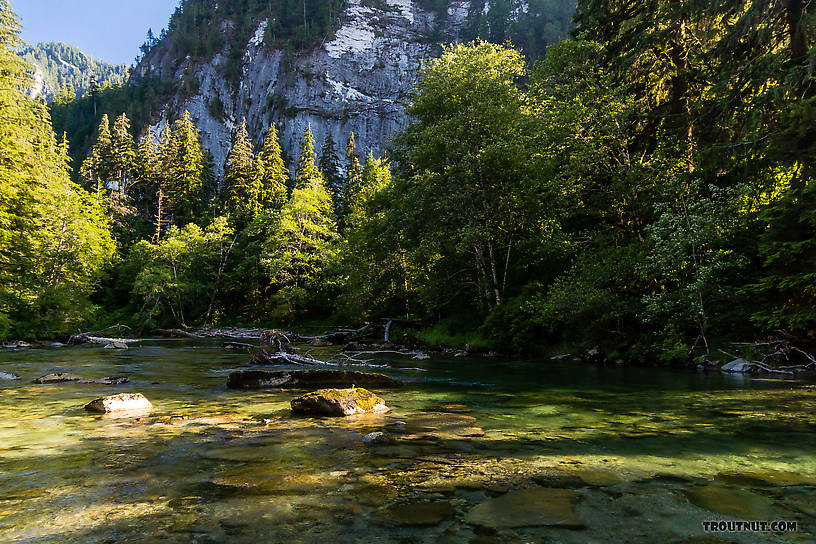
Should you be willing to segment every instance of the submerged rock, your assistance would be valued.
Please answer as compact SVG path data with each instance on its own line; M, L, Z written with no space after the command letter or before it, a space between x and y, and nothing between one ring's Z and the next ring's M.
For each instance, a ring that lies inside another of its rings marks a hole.
M390 439L382 432L372 432L363 437L362 442L369 445L384 444L389 443Z
M13 373L4 372L0 372L0 380L19 380L20 378L19 376Z
M130 382L129 378L125 377L106 377L99 379L87 379L80 376L68 373L52 373L40 377L34 380L34 383L39 384L78 383L76 384L99 385L118 385L125 384Z
M97 399L84 406L87 411L102 413L129 412L143 412L152 409L153 405L145 396L140 393L123 393L121 394L108 396Z
M690 502L696 506L716 513L740 517L744 519L773 519L773 513L771 509L772 501L769 499L746 490L712 485L707 485L692 488L686 491L686 495Z
M391 422L388 426L388 431L399 435L401 439L446 440L458 440L484 436L484 430L478 426L477 420L471 416L449 413L423 413L412 417L406 421Z
M227 381L227 386L236 389L266 389L270 388L293 389L300 389L346 387L357 386L375 388L395 388L401 386L400 382L382 374L342 370L302 370L284 371L244 370L231 373Z
M455 507L448 502L442 501L418 501L409 503L391 505L377 513L375 517L376 521L383 524L395 526L434 526L452 517L455 513Z
M51 384L56 383L79 382L85 379L80 376L68 373L52 373L40 377L34 380L34 383L39 384Z
M583 524L575 517L572 506L581 497L577 492L563 489L539 488L531 488L510 492L498 498L488 500L474 507L467 513L465 520L468 524L498 529L544 526L553 526L574 529L583 528Z
M323 389L308 394L291 401L292 412L302 414L324 416L347 416L368 413L381 413L389 410L383 399L365 389L359 388L351 389Z

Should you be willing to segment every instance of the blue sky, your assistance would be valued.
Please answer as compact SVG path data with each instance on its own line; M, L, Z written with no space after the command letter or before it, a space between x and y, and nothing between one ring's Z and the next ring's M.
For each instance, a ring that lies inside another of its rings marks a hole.
M170 16L179 0L11 0L12 7L23 21L23 39L30 44L46 41L59 41L73 44L93 57L110 62L130 65L139 53L138 47L144 42L148 28L152 28L157 36L167 25Z

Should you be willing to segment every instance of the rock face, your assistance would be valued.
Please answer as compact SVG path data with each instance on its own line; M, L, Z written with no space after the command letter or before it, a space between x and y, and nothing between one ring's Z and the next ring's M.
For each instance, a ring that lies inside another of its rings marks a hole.
M389 410L383 399L365 389L355 388L351 389L322 389L292 400L291 405L293 413L321 416L348 416L369 413L383 413Z
M86 405L85 409L90 412L105 413L138 412L143 412L152 409L153 405L145 396L140 393L124 393L121 394L103 397L93 401Z
M383 374L341 370L266 371L262 370L244 370L231 373L227 381L227 386L234 389L306 389L356 386L387 389L400 387L401 383Z
M151 49L134 69L131 84L159 79L175 96L154 120L153 129L160 134L170 122L188 109L201 131L205 146L213 155L216 176L220 178L235 127L245 118L257 146L272 121L279 125L281 143L292 167L298 162L300 141L306 127L310 123L319 151L328 134L332 134L341 157L350 131L355 133L358 150L364 155L369 148L379 155L390 136L408 124L404 101L418 79L422 61L440 54L442 44L473 39L474 29L490 27L489 32L500 43L511 37L509 30L517 20L526 19L528 24L543 24L550 17L557 19L548 31L529 30L549 42L557 41L568 29L569 14L555 14L555 7L535 7L525 0L449 0L439 12L427 8L429 3L418 0L348 0L333 31L322 43L305 50L272 42L274 19L262 14L246 22L214 18L207 23L218 30L223 47L208 58L195 58L193 52L179 51L172 32ZM235 54L240 51L240 69L231 82L224 75L224 67ZM492 28L500 22L508 31Z

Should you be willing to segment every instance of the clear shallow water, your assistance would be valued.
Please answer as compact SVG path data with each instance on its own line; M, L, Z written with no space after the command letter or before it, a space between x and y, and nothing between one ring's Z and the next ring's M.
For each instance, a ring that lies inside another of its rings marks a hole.
M297 392L233 392L224 386L229 371L245 366L249 355L222 350L219 343L150 340L125 352L86 347L0 352L0 370L20 374L20 382L0 382L0 542L397 542L401 543L516 542L680 542L702 534L703 519L796 520L800 531L789 534L719 534L717 542L816 542L816 387L805 383L652 369L604 369L572 363L503 362L495 360L383 360L390 368L377 369L409 382L405 389L380 392L392 409L391 414L327 420L291 417L287 405ZM87 414L82 406L101 395L128 391L143 392L157 408L143 418L108 419ZM60 369L91 378L125 375L133 381L123 386L30 384L34 378ZM395 440L387 445L365 446L361 437L372 431L387 431Z

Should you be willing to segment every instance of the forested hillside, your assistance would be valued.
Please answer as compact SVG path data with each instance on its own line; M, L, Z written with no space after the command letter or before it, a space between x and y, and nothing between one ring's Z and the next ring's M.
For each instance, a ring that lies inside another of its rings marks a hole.
M56 42L47 42L23 48L20 54L23 60L34 69L35 84L33 88L35 97L41 95L50 101L58 94L62 93L72 98L83 96L92 90L98 93L99 87L109 84L119 85L125 82L128 76L128 68L122 65L118 66L94 59L72 45Z
M721 339L758 339L782 330L791 335L810 335L816 326L814 287L813 75L815 27L810 5L726 1L709 3L656 2L641 4L578 1L573 38L551 46L536 63L512 46L479 41L449 46L422 68L421 79L407 99L411 123L381 156L359 148L353 131L316 138L308 124L299 132L297 156L286 153L281 137L286 122L273 120L258 135L244 119L237 119L220 176L189 111L154 133L138 134L127 114L134 105L127 99L93 131L91 151L76 168L84 189L67 182L65 147L55 144L44 108L21 95L26 69L13 54L16 39L8 6L4 3L4 55L17 83L4 91L5 148L23 154L31 146L9 120L24 112L47 153L36 154L49 176L35 176L24 158L3 170L4 190L30 196L0 200L4 237L2 312L10 335L45 335L68 331L91 302L105 311L81 316L99 324L121 322L145 329L231 323L291 324L316 319L353 324L397 315L425 323L424 340L523 353L565 344L576 348L598 346L610 357L653 363L683 361L706 355ZM86 244L94 259L71 260L56 237L50 200L61 191L79 196L82 227L71 243ZM22 276L20 259L41 262L39 272ZM63 319L47 308L66 306L75 311ZM47 329L30 316L50 316ZM118 259L111 254L110 236L116 240Z

